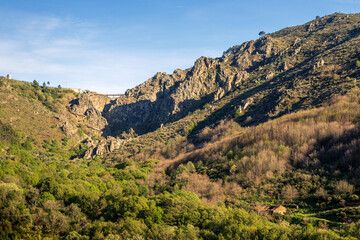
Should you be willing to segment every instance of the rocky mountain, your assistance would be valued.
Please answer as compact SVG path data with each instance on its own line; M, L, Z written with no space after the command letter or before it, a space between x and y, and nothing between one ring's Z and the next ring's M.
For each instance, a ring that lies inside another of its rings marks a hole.
M86 116L89 125L96 129L101 130L104 136L117 136L132 129L138 134L144 134L155 130L162 126L179 120L208 104L213 105L223 100L226 95L232 94L231 101L221 110L231 115L237 110L241 116L239 120L243 125L264 121L292 111L319 106L327 100L334 94L344 93L354 86L354 79L359 78L359 69L355 63L359 59L360 45L359 37L360 31L360 15L333 14L309 22L303 25L287 28L274 33L268 34L256 40L249 41L229 49L220 57L215 59L204 57L199 58L191 68L184 70L176 69L173 74L159 73L142 84L126 91L124 95L114 99L101 95L89 92L81 94L78 99L72 102L71 111L76 114ZM219 112L214 112L214 116Z
M42 121L14 122L14 126L30 133L34 126L41 132L42 140L46 138L47 133L56 131L57 141L68 137L75 144L80 142L87 159L124 149L140 149L150 145L164 143L177 136L195 135L207 126L214 127L222 120L233 119L242 126L252 126L281 116L290 112L322 106L335 94L345 94L358 85L359 69L360 39L359 14L332 14L309 22L303 25L287 28L232 47L225 51L221 57L215 59L203 57L196 60L193 67L183 70L177 69L172 74L158 73L143 83L127 91L118 98L110 98L105 95L87 91L80 94L71 93L64 90L29 86L24 83L12 83L4 80L2 84L4 98L15 98L23 104L31 105L34 98L40 99L39 106L43 105L42 111L47 128L43 127ZM5 119L5 123L13 120L10 101L4 100ZM195 136L193 143L198 144Z
M350 239L360 239L360 81L360 14L337 14L314 19L303 25L287 28L229 48L218 58L200 57L190 69L175 70L173 74L159 73L117 98L87 91L79 94L73 90L30 83L0 77L0 239Z

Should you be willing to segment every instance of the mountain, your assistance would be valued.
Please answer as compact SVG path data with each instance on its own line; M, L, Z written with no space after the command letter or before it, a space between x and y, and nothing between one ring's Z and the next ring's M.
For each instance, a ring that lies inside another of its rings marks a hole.
M105 135L117 135L132 128L138 134L143 134L154 130L165 124L175 122L207 104L213 105L223 101L224 97L231 94L231 104L240 109L247 103L248 111L254 112L245 115L253 117L256 122L265 121L289 112L318 106L330 99L333 94L343 94L354 86L353 79L359 77L359 72L355 65L359 55L359 19L357 15L336 14L314 20L304 25L288 28L262 37L255 41L250 41L231 48L224 52L223 56L215 59L204 57L198 58L193 67L185 70L175 70L173 74L159 73L142 84L132 89L127 90L125 94L115 99L106 99L100 95L84 94L72 105L72 109L75 113L85 115L94 126L101 126Z
M84 93L71 106L72 112L85 116L92 127L101 129L103 136L118 136L122 133L132 131L140 135L151 132L161 127L171 126L173 132L188 127L180 124L186 116L192 124L198 124L196 131L223 118L233 117L236 112L238 122L243 126L254 125L280 116L286 113L321 106L329 100L334 94L344 94L355 86L359 73L356 63L359 57L359 19L357 15L336 14L316 19L304 25L288 28L262 37L255 41L250 41L231 48L224 52L223 56L215 59L202 57L197 60L192 68L184 70L175 70L173 74L158 73L147 81L132 89L127 90L125 94L114 100L95 93Z
M359 138L360 100L359 80L360 74L360 14L343 14L337 13L312 20L304 25L290 27L229 48L217 59L202 57L196 60L193 67L183 70L177 69L172 74L160 73L116 98L88 91L77 93L70 89L55 88L3 78L0 79L0 216L0 235L2 239L56 238L65 239L349 239L360 238Z

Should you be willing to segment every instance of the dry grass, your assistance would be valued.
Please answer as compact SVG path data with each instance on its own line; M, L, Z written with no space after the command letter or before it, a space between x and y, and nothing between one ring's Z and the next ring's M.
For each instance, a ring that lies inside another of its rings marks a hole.
M0 92L0 96L1 112L0 116L2 121L9 123L16 129L20 129L22 133L32 137L37 140L37 142L41 143L45 140L52 139L57 139L58 141L65 136L63 132L59 129L57 120L56 115L39 102L33 101L23 97L20 97L16 94L8 92Z

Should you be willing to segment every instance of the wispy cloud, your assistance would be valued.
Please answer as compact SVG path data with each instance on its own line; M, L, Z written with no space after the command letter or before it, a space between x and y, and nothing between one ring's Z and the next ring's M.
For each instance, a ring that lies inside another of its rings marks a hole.
M105 46L99 43L105 33L111 35L111 32L105 32L93 24L75 19L40 16L26 16L20 19L10 17L6 22L0 23L0 28L7 29L0 40L0 76L12 71L13 78L21 80L30 81L35 79L41 82L50 81L52 85L57 86L81 88L105 93L114 92L123 92L127 89L141 83L159 71L169 72L177 68L185 68L190 66L196 58L202 55L211 55L216 53L205 49L190 49L185 51L179 50L154 51L146 49L125 49L120 46Z

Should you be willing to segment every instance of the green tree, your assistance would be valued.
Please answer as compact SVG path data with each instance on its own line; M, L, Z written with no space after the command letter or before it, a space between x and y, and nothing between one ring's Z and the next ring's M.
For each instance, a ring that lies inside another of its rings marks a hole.
M266 33L264 31L260 31L259 34L260 37L264 36Z
M357 60L356 63L356 67L358 67L359 69L360 65L360 60Z

